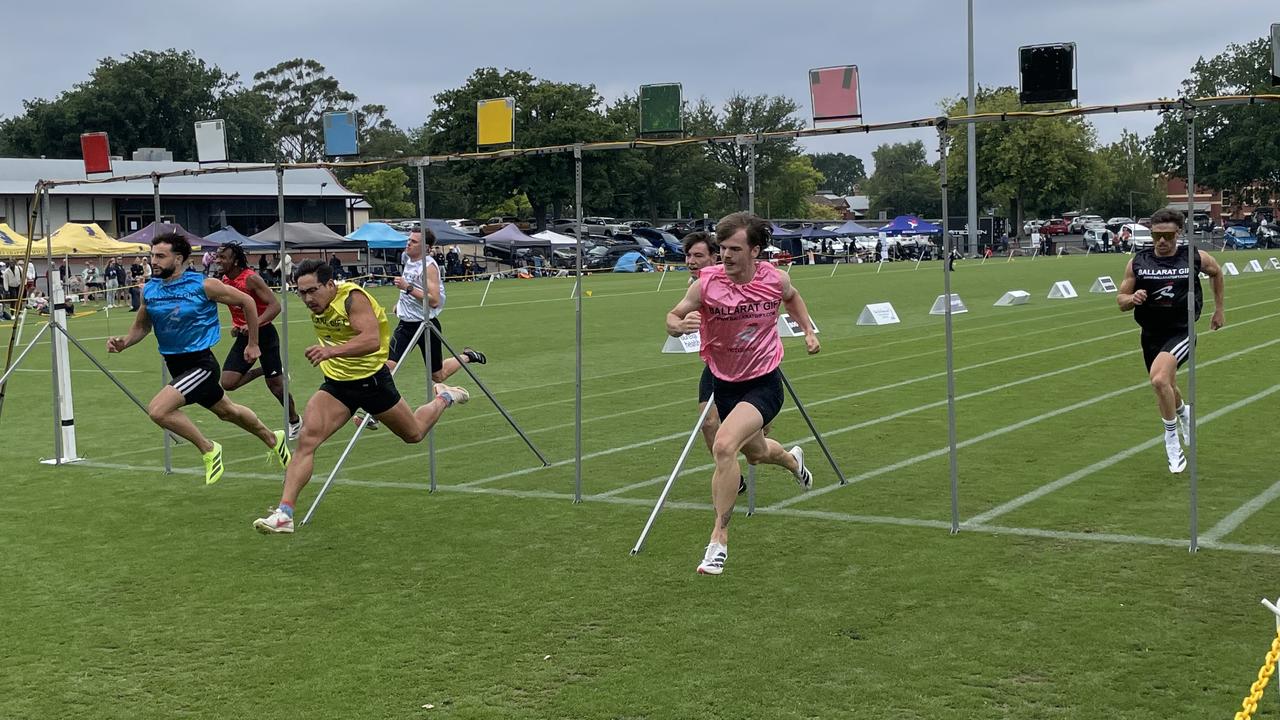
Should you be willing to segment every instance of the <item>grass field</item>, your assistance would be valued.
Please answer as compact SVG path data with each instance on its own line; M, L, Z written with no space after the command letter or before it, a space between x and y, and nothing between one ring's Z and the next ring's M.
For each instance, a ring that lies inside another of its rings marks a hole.
M569 279L495 282L482 308L483 283L448 285L447 338L489 353L479 373L554 464L545 470L473 386L473 403L449 410L436 432L439 492L427 494L426 444L406 447L384 430L363 436L312 524L290 537L260 537L249 524L278 499L279 478L257 442L196 408L191 417L226 448L227 475L205 488L194 448L177 446L172 476L163 473L159 431L80 355L71 355L81 464L56 468L36 463L53 452L47 345L33 353L8 389L0 440L0 717L615 718L1121 718L1225 717L1237 710L1273 637L1274 621L1257 600L1280 594L1275 421L1280 395L1280 271L1227 278L1227 328L1202 335L1198 353L1200 552L1189 553L1189 481L1168 474L1132 317L1117 312L1113 296L1087 292L1097 275L1122 276L1125 257L1070 257L958 263L953 285L971 310L954 318L961 532L951 536L942 317L927 314L943 282L939 264L797 268L791 274L821 329L822 353L806 358L801 340L788 340L784 369L852 483L840 488L789 399L772 436L806 446L816 488L805 494L776 467L759 471L757 514L733 522L726 575L712 579L694 574L710 529L709 456L698 444L642 554L627 555L696 417L697 357L660 354L664 314L683 292L683 277L626 276L590 278L584 306L584 504L573 504L574 315ZM159 385L159 361L150 338L123 355L106 356L103 337L123 333L131 316L113 311L75 319L70 327L137 395L148 399ZM302 403L321 380L300 354L312 338L302 304L289 308L294 393ZM892 301L903 322L883 328L854 325L863 304ZM279 427L281 408L259 382L235 396ZM348 428L322 449L303 510L352 433ZM424 397L423 368L415 358L396 379L406 398ZM1030 305L997 309L991 304L1010 288L1031 291ZM1079 299L1044 299L1056 280L1073 281ZM1280 701L1268 696L1256 717L1280 717ZM1239 264L1269 252L1218 254Z

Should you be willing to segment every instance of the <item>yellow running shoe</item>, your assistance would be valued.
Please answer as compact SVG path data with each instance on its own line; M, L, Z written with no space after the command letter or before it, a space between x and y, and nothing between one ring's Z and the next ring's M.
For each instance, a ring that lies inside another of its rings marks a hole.
M282 468L287 468L291 458L291 452L287 443L286 432L279 430L273 432L276 439L276 444L269 453L269 458L273 459L279 463Z
M206 473L205 477L206 485L211 485L219 481L223 474L224 470L222 452L222 447L218 442L213 442L213 449L202 456Z

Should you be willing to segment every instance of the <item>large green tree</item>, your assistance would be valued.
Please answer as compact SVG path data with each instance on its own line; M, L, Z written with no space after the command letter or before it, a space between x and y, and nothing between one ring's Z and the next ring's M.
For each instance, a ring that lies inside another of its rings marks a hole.
M775 131L801 130L805 123L795 115L800 108L790 97L734 94L719 110L702 98L692 110L688 125L693 134L706 136L745 135ZM721 143L706 146L705 151L712 162L712 186L708 188L708 204L715 215L745 209L748 205L749 145L734 143ZM771 184L782 177L787 161L800 154L796 140L767 140L755 145L757 195L763 195ZM757 212L763 212L764 208L757 202Z
M1080 205L1094 168L1094 159L1091 154L1096 141L1095 131L1084 118L1041 118L981 123L976 126L977 152L977 186L980 207L1009 207L1015 229L1020 228L1025 211L1046 216L1074 209ZM948 129L950 135L948 173L949 201L954 207L964 208L967 189L967 151L964 126L957 124ZM1024 110L1018 100L1016 87L979 88L976 96L978 113L1004 113ZM949 115L966 114L964 99L954 98L943 103ZM1046 110L1062 107L1050 105L1036 108Z
M924 143L918 140L906 143L882 144L872 154L875 171L865 184L873 213L883 211L890 215L913 214L925 217L938 217L941 213L941 190L938 169L927 161Z
M1121 216L1140 217L1149 215L1157 209L1166 205L1166 196L1163 185L1157 174L1153 158L1143 142L1135 133L1124 131L1120 139L1113 143L1099 147L1095 153L1093 167L1084 193L1085 203L1081 209L1105 217Z
M326 112L357 110L360 126L359 133L362 147L396 129L385 117L386 107L375 104L366 104L357 108L358 96L342 88L338 80L328 74L324 66L315 60L295 58L254 74L254 90L270 98L272 111L269 117L280 156L287 161L308 162L324 159L323 116ZM385 150L379 146L374 152Z
M1225 190L1236 205L1270 204L1280 191L1280 104L1199 108L1196 113L1196 185ZM1182 95L1188 97L1258 94L1275 92L1270 86L1271 52L1269 41L1264 38L1243 44L1231 44L1222 53L1208 60L1201 58L1191 67L1190 77L1182 82ZM1150 141L1150 147L1160 169L1176 177L1186 178L1187 130L1181 113L1169 113L1163 118Z
M850 154L842 153L819 153L810 155L812 165L826 178L822 188L841 195L853 195L856 186L865 181L867 177L862 159Z
M710 185L714 172L702 146L688 144L619 151L617 161L611 165L612 185L616 190L610 212L620 216L644 217L655 223L661 217L682 215L691 216L704 212L704 190ZM620 138L637 138L639 131L639 104L635 95L625 95L607 108L606 116L620 131ZM687 125L689 121L688 111L684 109Z
M824 179L823 174L814 168L810 157L805 155L797 155L784 160L767 184L762 188L757 201L757 212L765 217L813 219L810 198L816 193ZM829 218L829 214L823 213L825 217Z
M229 155L233 161L261 161L273 157L270 129L265 120L270 105L266 98L241 86L237 75L206 63L190 52L171 49L163 51L142 51L100 61L87 80L51 99L25 100L23 114L0 122L0 153L12 156L80 157L79 134L86 132L108 132L113 153L127 156L139 147L163 147L172 151L176 160L196 160L193 123L218 117L227 121Z
M515 97L516 144L523 148L618 139L622 130L603 114L603 100L593 85L555 82L538 78L527 72L482 67L474 71L463 86L437 94L425 131L427 145L434 155L476 150L476 102L484 98ZM548 207L562 215L575 198L573 157L569 152L544 155L446 164L444 168L429 168L429 187L467 188L476 209L498 204L518 193L527 196L539 228L543 226ZM612 164L619 161L617 152L601 152L584 155L584 210L599 213L609 212L614 200Z
M411 191L408 185L408 176L403 168L396 167L352 175L345 180L346 187L355 192L362 194L372 207L371 215L375 218L401 218L415 215L416 205L409 201Z

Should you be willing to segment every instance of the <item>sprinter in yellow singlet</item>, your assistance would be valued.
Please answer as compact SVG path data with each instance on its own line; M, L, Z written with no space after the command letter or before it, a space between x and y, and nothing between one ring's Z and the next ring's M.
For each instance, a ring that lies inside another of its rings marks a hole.
M420 443L448 407L469 401L467 390L436 383L433 401L414 410L400 397L387 366L390 334L384 309L356 283L334 281L328 264L310 259L299 265L294 277L298 294L309 309L319 344L306 348L306 359L321 368L325 379L304 410L301 438L288 469L280 503L267 517L256 519L253 526L263 533L293 533L293 510L299 493L311 478L315 450L348 422L357 410L362 409L408 443Z

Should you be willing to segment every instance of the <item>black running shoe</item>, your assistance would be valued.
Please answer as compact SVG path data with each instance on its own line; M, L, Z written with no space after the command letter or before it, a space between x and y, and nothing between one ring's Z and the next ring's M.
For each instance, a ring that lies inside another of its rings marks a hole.
M468 360L470 363L481 364L487 364L487 358L484 354L469 347L464 347L463 354Z
M740 484L738 490L738 495L741 495L745 493L747 489L747 485L746 483L745 476L740 475Z

